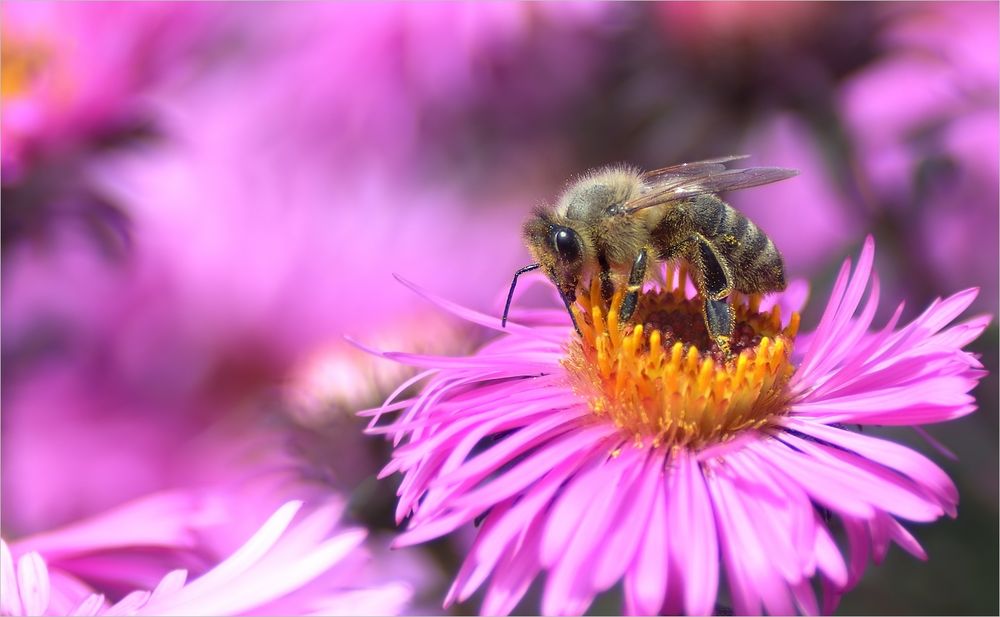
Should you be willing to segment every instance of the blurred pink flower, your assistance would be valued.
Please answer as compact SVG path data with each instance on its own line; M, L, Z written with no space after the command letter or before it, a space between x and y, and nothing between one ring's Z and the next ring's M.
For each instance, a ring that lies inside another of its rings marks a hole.
M829 255L841 253L849 242L858 236L863 219L852 214L846 206L850 201L839 189L814 135L801 119L789 113L780 113L762 121L751 130L741 151L752 153L757 164L785 166L797 169L800 174L794 178L750 191L737 192L728 197L731 203L745 213L767 233L779 248L791 273L801 275L815 272L826 264Z
M885 209L890 226L906 238L901 248L908 252L904 261L914 268L908 284L936 289L943 280L955 285L980 285L986 290L979 304L996 305L999 256L996 249L1000 172L997 114L1000 107L1000 25L996 3L957 2L904 4L887 8L891 18L883 38L888 51L882 59L854 75L843 87L839 104L855 148L856 170L869 201Z
M445 535L478 518L483 526L444 604L465 600L492 575L481 609L484 614L509 614L541 571L548 571L540 610L546 614L582 614L596 595L623 580L625 611L630 614L711 614L717 600L721 568L725 570L734 614L820 612L812 579L820 580L826 612L861 578L870 555L879 564L893 541L918 558L927 558L916 539L896 519L925 522L956 514L957 490L944 471L918 452L884 439L848 430L844 424L915 426L959 418L977 409L970 392L985 373L975 357L961 349L983 331L990 318L980 316L947 328L975 299L974 288L935 302L912 322L898 328L899 310L882 329L870 330L879 298L878 279L873 276L874 241L867 239L854 273L846 261L815 331L800 338L806 352L788 351L796 336L798 315L748 304L744 326L757 333L755 352L718 365L683 340L660 342L659 329L643 343L639 326L620 334L610 315L604 327L585 322L584 341L597 337L597 360L574 354L576 338L563 308L520 311L526 325L509 324L506 333L467 358L390 352L380 355L423 369L418 379L430 379L420 396L372 409L371 433L390 435L397 449L382 474L403 473L396 520L409 522L397 545L412 545ZM846 563L819 508L838 516L847 533L850 561ZM496 319L437 298L440 306L485 327L500 330ZM690 284L685 295L650 296L649 302L672 302L701 322ZM631 354L665 376L656 382L644 372L628 373ZM583 383L580 371L607 369L605 381ZM379 426L381 416L400 411L396 423ZM667 319L657 303L647 319Z
M217 118L231 129L217 132L238 139L251 149L266 148L282 155L317 158L327 162L327 173L349 177L358 169L388 170L402 181L418 177L435 164L462 165L479 162L495 140L483 137L521 125L527 117L533 127L544 126L543 118L561 114L567 101L584 90L599 58L589 35L600 27L607 8L597 3L567 3L556 7L508 2L457 5L432 3L415 6L399 2L367 4L265 5L250 11L238 6L229 12L229 23L246 50L225 70L219 70L197 95L207 102L250 88L255 94L237 102L253 111L235 119Z
M660 3L656 5L663 27L674 37L680 38L686 44L709 54L721 46L738 48L747 44L770 45L800 36L826 19L829 6L820 3L729 1L725 2L694 2Z
M200 80L146 94L167 141L122 153L117 159L92 164L92 177L108 199L130 215L133 246L125 268L110 268L69 229L60 229L48 245L20 247L5 262L4 325L27 344L55 329L88 355L100 355L101 373L133 392L157 393L179 402L214 388L273 383L317 348L329 345L346 331L361 335L409 311L407 296L387 280L392 271L443 281L442 290L476 306L493 296L454 272L453 263L460 258L484 280L505 279L519 258L520 244L494 230L515 226L532 192L521 185L505 193L422 179L416 167L436 139L408 143L397 116L423 113L430 106L461 105L484 90L468 80L490 79L478 66L520 52L522 40L539 38L534 21L541 19L566 36L601 10L582 5L557 18L546 8L507 5L415 11L404 5L304 5L297 7L226 7L213 23L221 40L239 41ZM571 74L553 57L537 64L566 80ZM233 96L252 89L259 97Z
M331 348L342 349L343 333L367 337L408 316L428 334L432 320L443 331L452 327L413 308L411 296L389 281L393 272L438 282L434 287L476 307L492 303L497 282L507 279L523 251L515 237L496 231L515 228L533 192L529 179L504 192L424 177L416 167L430 157L436 139L407 140L401 127L429 107L461 106L483 90L467 80L491 79L479 64L525 53L520 40L547 44L532 23L545 18L567 37L597 9L577 7L571 20L543 8L500 5L423 12L400 5L303 5L298 8L261 6L273 19L239 6L218 8L212 25L220 41L237 41L198 78L142 91L143 104L154 114L162 139L86 162L87 180L129 216L131 244L122 262L109 263L71 224L59 222L45 243L18 243L4 256L4 351L19 361L5 383L3 449L5 524L22 534L63 524L158 490L189 487L255 473L262 464L305 465L288 443L294 438L265 402L287 385L311 399L291 412L304 427L329 420L328 401L344 407L385 395L383 369L352 364L346 380L304 384L302 371ZM342 430L336 451L357 456L327 458L338 487L370 476L375 465L352 431ZM460 334L433 336L455 347L426 349L441 353L469 344ZM569 79L575 74L548 58L537 67ZM406 327L400 333L419 332L399 344L419 345L420 328ZM110 469L119 481L105 482Z
M303 502L289 501L277 509L248 539L222 559L190 572L188 568L169 569L168 564L188 558L196 531L215 515L211 503L197 503L193 495L179 493L153 496L94 519L10 545L0 540L3 590L1 612L6 615L73 615L122 614L179 615L191 614L216 615L259 613L306 614L399 614L412 594L408 586L400 583L372 584L361 577L356 556L366 535L362 529L335 529L341 509L333 503L303 510ZM126 592L140 572L153 579L147 588ZM136 556L159 548L165 555L142 564Z
M2 6L3 41L2 126L2 172L5 183L19 178L34 158L44 154L72 153L85 140L111 134L136 122L143 90L178 73L181 56L193 48L210 8L193 5L182 7L167 3L128 5L109 3L64 4L55 2L7 2Z
M22 535L69 523L146 494L167 489L195 490L220 484L244 486L283 472L286 476L285 482L275 482L260 490L261 509L270 510L276 505L267 499L267 490L288 499L301 499L318 491L353 488L345 479L370 476L374 463L360 456L355 459L334 459L336 476L324 478L298 457L288 422L256 400L241 401L236 397L220 410L207 401L221 393L186 395L177 401L159 392L132 393L118 375L102 375L97 364L82 362L35 370L29 378L23 378L4 390L2 469L5 532ZM315 488L307 480L322 480Z

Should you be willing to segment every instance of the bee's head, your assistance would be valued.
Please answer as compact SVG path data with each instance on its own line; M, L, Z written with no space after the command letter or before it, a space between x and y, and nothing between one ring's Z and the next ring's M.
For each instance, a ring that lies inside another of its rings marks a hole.
M564 298L571 302L574 298L585 266L585 246L582 236L566 221L560 222L553 219L550 213L543 211L537 211L524 224L522 234L527 247L537 262L555 284Z

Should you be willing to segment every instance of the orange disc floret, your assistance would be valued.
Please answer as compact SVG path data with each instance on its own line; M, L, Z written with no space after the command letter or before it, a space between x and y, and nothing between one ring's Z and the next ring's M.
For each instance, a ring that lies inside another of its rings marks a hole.
M654 445L673 445L697 448L726 440L742 430L762 428L786 407L788 382L794 369L789 360L800 316L794 312L787 327L782 328L779 307L760 313L760 296L732 297L735 325L729 353L715 347L706 331L699 297L688 298L684 290L685 272L678 272L678 284L642 294L634 315L628 324L619 324L617 315L623 294L616 293L608 310L601 302L599 284L592 285L590 297L582 297L578 306L574 306L582 336L573 340L564 363L573 380L575 389L588 399L595 415L609 419L641 443L651 438ZM669 270L666 279L674 279Z

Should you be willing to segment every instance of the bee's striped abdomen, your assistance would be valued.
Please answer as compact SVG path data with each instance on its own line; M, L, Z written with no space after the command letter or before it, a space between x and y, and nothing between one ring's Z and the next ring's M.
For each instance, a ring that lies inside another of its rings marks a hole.
M785 283L783 261L774 244L769 237L745 216L717 197L707 196L695 200L695 221L701 233L711 242L720 256L726 260L733 277L734 289L746 293L761 293L784 289Z
M727 222L732 223L728 228L735 239L735 246L730 256L736 290L746 293L761 293L783 289L785 285L783 261L772 240L751 221L733 208L727 206Z

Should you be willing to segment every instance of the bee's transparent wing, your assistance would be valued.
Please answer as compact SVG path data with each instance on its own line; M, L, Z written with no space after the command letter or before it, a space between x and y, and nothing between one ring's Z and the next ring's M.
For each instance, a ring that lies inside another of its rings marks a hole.
M698 195L718 193L768 184L789 178L798 174L797 170L773 167L759 167L740 169L725 169L722 164L715 161L692 163L699 172L692 173L685 166L675 166L684 170L664 172L658 169L655 176L643 176L650 184L649 190L625 204L626 212L631 213L646 208L687 199Z
M654 181L658 178L674 176L678 177L705 176L727 170L725 164L734 161L749 158L750 155L730 155L701 161L684 163L649 171L643 174L643 178L648 182Z

